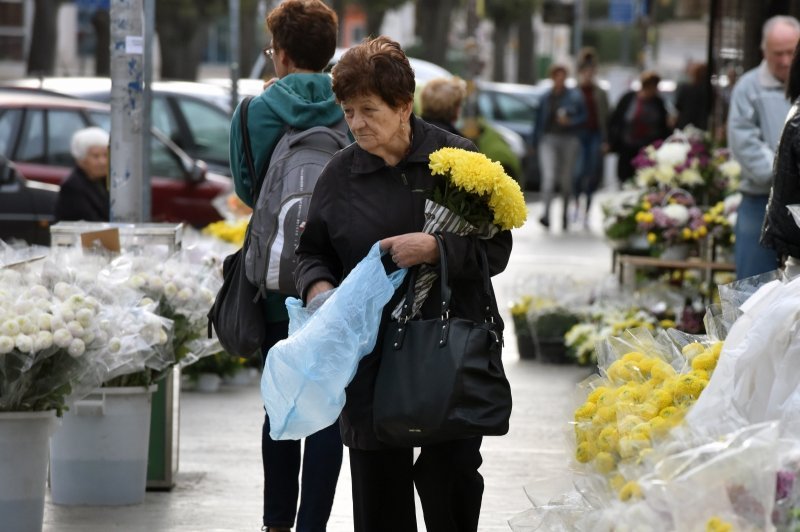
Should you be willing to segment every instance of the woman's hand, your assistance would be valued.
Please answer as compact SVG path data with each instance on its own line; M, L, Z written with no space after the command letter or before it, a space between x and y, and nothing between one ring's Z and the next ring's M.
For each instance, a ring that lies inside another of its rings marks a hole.
M306 295L306 307L310 306L311 303L316 296L320 294L329 291L335 287L329 282L324 280L320 280L311 285Z
M381 249L390 253L392 259L397 266L401 268L406 268L424 263L435 264L439 262L439 250L434 236L426 233L418 232L416 233L408 233L387 238L380 241L380 245Z

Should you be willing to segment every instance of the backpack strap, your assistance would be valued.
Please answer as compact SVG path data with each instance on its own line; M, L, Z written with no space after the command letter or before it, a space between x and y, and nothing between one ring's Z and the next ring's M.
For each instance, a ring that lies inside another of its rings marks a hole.
M244 149L245 160L251 177L250 181L251 201L255 204L261 184L261 176L256 174L247 123L248 117L248 108L253 96L247 96L242 101L240 105L240 119L241 133Z

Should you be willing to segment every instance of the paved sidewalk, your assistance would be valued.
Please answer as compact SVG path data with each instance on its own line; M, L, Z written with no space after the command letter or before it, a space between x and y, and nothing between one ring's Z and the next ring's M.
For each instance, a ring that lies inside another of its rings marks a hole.
M262 492L260 438L263 413L258 386L254 385L241 387L225 386L217 393L181 392L180 467L175 488L169 492L147 492L144 504L126 507L66 507L46 501L44 532L104 532L116 530L130 532L256 531L260 529ZM513 335L508 334L504 358L515 401L509 435L485 439L482 449L484 463L481 469L486 485L482 508L480 531L509 531L508 519L532 506L525 492L541 503L568 488L568 421L577 382L589 375L589 369L570 366L555 366L519 359ZM611 253L599 235L599 213L594 211L591 224L596 233L578 230L562 236L558 230L546 234L538 225L538 205L531 203L530 222L515 234L514 250L508 270L496 278L495 285L501 307L508 317L508 305L534 274L569 275L579 278L602 279L610 274ZM329 527L329 532L351 532L352 526L349 467L346 452ZM420 532L425 530L419 510Z

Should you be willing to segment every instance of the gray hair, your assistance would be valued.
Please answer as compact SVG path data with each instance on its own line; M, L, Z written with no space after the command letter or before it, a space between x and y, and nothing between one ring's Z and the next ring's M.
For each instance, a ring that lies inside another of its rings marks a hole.
M800 34L800 22L795 17L783 15L777 15L767 19L762 28L762 38L760 47L763 52L766 48L766 42L768 34L779 24L783 24L793 28Z
M70 151L74 159L77 161L83 160L87 155L90 148L98 146L104 147L108 147L109 143L109 135L106 131L99 127L89 127L75 132L72 137L70 147Z

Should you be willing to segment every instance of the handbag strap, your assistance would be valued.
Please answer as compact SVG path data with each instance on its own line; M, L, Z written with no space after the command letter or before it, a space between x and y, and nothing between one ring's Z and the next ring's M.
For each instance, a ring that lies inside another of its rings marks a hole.
M240 126L245 158L249 173L251 177L250 182L251 201L255 204L261 186L260 175L256 174L249 133L247 124L248 120L248 111L249 105L253 97L249 95L242 100L240 106Z

